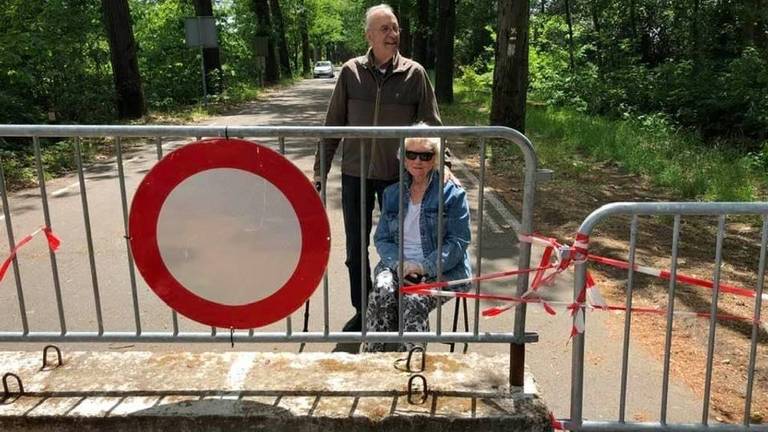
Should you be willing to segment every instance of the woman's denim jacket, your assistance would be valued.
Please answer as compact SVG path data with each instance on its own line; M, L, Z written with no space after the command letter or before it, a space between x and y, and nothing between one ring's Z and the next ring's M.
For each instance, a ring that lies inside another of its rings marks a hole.
M437 240L438 226L437 222L439 191L438 186L444 185L442 261L442 280L457 280L471 277L471 270L468 252L468 247L471 239L470 226L470 214L464 189L456 185L453 181L443 182L437 172L433 170L430 182L421 203L420 227L422 248L424 257L420 262L426 273L427 279L435 279L437 275ZM382 212L374 237L375 245L381 260L374 271L378 273L387 267L397 272L399 259L399 184L395 183L384 190ZM412 177L407 171L403 177L404 187L404 208L407 213ZM467 290L468 284L451 288L455 290Z

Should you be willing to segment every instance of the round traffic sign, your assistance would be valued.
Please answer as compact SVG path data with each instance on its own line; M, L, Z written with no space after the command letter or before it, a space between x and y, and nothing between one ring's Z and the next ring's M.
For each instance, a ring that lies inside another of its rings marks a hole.
M188 318L211 326L242 329L264 326L288 316L302 305L320 283L327 264L330 248L330 231L326 212L314 187L300 170L280 154L262 145L239 139L214 139L195 142L175 150L155 165L142 180L133 198L129 218L130 246L136 265L150 288L169 306Z

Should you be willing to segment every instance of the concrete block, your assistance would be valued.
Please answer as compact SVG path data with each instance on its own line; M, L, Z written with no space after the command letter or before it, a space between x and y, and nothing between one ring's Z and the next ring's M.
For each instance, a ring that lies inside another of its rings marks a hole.
M0 352L0 363L4 369L21 376L26 394L12 396L0 402L0 431L81 431L102 430L125 431L210 431L329 431L470 431L541 431L550 430L548 410L536 393L535 383L528 373L525 388L510 388L507 383L508 357L471 354L427 353L426 369L421 373L427 380L427 400L422 404L409 404L407 396L407 382L411 374L402 370L402 354L276 353L228 352L224 353L64 352L64 366L40 372L39 352Z

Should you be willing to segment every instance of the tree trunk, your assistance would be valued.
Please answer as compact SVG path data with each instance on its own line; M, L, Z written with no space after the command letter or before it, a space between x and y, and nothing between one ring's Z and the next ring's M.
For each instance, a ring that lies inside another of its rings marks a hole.
M116 102L119 119L131 119L140 118L145 112L145 104L137 58L137 50L133 33L131 17L127 0L102 0L103 18L110 48L112 68L117 98Z
M429 16L429 0L416 0L416 21L415 30L413 34L413 59L426 66L427 60L427 56L428 42L430 33Z
M634 0L630 0L630 11L629 17L630 21L630 25L631 45L633 48L634 53L636 53L637 41L637 34L636 1Z
M490 118L491 125L501 125L511 127L523 133L525 129L525 114L528 80L528 36L529 8L528 1L510 0L498 0L498 30L495 55L495 66L493 84L493 94Z
M602 77L604 65L603 50L603 43L602 28L600 20L600 11L604 9L601 1L599 0L592 0L590 5L592 22L595 35L595 51L596 62L598 69L597 73L599 77Z
M280 72L275 47L275 41L268 1L269 0L252 0L253 8L258 21L258 28L256 36L266 38L266 48L264 78L265 84L273 84L278 82L280 78Z
M203 48L203 61L206 79L206 87L209 93L214 94L220 93L223 87L221 71L220 51L218 47L213 48ZM213 16L212 0L193 0L196 16Z
M411 32L410 23L408 19L408 13L410 10L410 0L401 0L396 2L397 6L395 13L397 16L397 20L400 24L400 54L401 54L407 57L411 57Z
M292 76L292 74L287 46L287 42L284 27L284 21L280 6L279 0L269 0L270 7L275 24L275 30L280 60L281 75L288 77Z
M456 0L438 0L438 30L435 81L435 92L438 102L453 103L453 98L454 37L456 17L455 12L456 4Z
M431 0L428 5L429 21L428 30L429 28L427 47L427 54L423 66L427 69L434 69L435 67L437 39L437 32L434 31L433 24L438 22L437 7L439 0Z
M302 58L303 74L306 76L312 73L310 59L310 49L308 33L308 27L306 7L303 0L301 0L300 5L301 9L300 16L300 30Z
M692 48L691 57L694 61L694 67L697 68L700 62L700 41L698 24L699 16L699 10L700 0L693 0L693 9L691 21L691 26Z

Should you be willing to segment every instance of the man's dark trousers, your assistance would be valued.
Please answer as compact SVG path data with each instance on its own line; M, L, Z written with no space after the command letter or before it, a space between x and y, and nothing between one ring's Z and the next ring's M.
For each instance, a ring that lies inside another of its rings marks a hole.
M367 250L370 243L370 234L372 227L372 217L375 200L377 201L381 210L383 192L386 187L397 182L397 180L384 180L366 179L366 197L365 218L366 224L365 239L366 251L365 256L361 256L361 245L362 241L361 234L361 184L360 177L351 176L342 174L342 205L346 239L346 259L345 263L348 269L350 282L350 296L352 304L359 314L362 306L361 295L362 263L361 259L365 259L366 267L366 294L370 291L372 285L369 258Z

